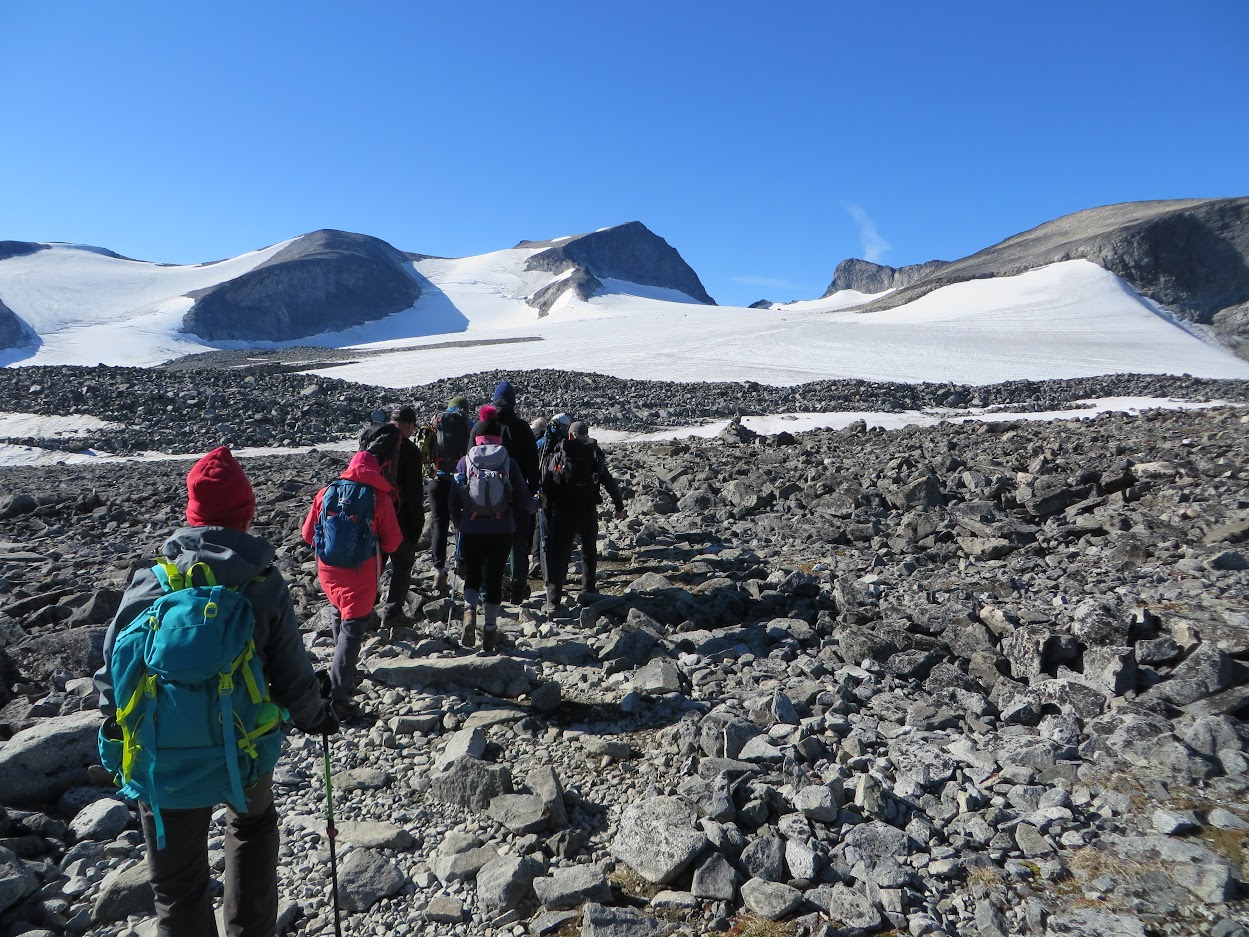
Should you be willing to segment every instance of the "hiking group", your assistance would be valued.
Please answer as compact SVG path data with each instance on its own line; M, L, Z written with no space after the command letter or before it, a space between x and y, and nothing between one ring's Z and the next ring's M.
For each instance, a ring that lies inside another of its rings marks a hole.
M318 579L328 601L334 653L327 672L314 672L273 546L249 531L257 508L250 481L228 447L218 447L196 462L187 477L186 526L171 533L153 567L135 573L104 639L104 664L95 677L105 719L98 736L101 762L124 796L138 801L160 937L205 937L217 934L212 904L208 838L215 807L226 804L222 917L229 937L275 934L279 835L271 777L281 749L283 720L323 740L331 859L334 855L329 737L363 712L355 701L361 647L377 622L394 627L413 623L407 607L428 499L433 592L443 595L459 579L464 598L460 645L492 654L499 646L499 611L505 596L516 605L529 598L528 573L543 572L546 613L559 610L574 541L582 538L581 603L595 598L600 488L608 490L618 519L624 518L622 495L588 426L563 414L529 424L515 413L515 389L505 380L472 420L467 399L458 395L421 430L413 407L398 406L362 430L346 470L317 493L300 532L316 554ZM388 565L391 574L383 595L382 572Z

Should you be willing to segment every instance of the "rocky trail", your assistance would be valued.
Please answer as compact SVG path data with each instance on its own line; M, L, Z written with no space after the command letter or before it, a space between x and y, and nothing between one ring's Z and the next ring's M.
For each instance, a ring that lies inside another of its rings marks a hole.
M715 439L608 449L627 496L629 518L602 524L600 598L544 617L536 601L505 609L503 654L471 656L444 629L448 606L420 579L412 606L416 627L373 636L365 649L367 723L351 725L333 742L340 867L349 934L495 935L867 935L1245 935L1249 930L1249 503L1249 415L1229 407L1046 423L1019 421L756 437L736 423ZM0 930L9 935L151 933L151 899L135 812L85 780L99 722L89 676L125 580L181 521L185 462L0 469ZM286 934L332 934L319 741L293 732L275 778L283 831L281 889ZM331 648L312 560L297 531L314 491L342 468L342 453L298 453L247 460L258 501L257 531L275 543L313 654L323 664ZM563 409L581 381L603 426L614 398L624 420L654 421L662 397L705 418L750 398L685 384L625 397L630 383L535 371L542 409ZM1040 383L1023 394L969 387L984 405L1080 399L1093 388L1066 381ZM1140 377L1143 392L1245 398L1234 386ZM36 405L108 417L110 410L56 399L72 383L45 381ZM862 384L859 399L924 402L936 391ZM781 410L823 395L810 387L758 390ZM318 379L307 406L350 409L334 383ZM311 386L306 376L263 372L255 386L275 404L274 381ZM322 442L334 420L318 415L303 442ZM355 391L350 406L372 408L378 391ZM95 394L121 398L130 373ZM451 395L442 387L419 390L430 401ZM1099 378L1111 391L1138 378ZM217 443L198 428L184 442ZM0 372L19 388L32 374Z

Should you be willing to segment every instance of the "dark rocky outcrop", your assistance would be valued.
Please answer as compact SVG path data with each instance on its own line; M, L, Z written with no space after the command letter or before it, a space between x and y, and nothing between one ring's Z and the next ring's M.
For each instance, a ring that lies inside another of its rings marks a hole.
M843 290L853 290L868 294L878 293L891 289L900 289L928 277L947 265L947 261L936 260L897 268L852 258L838 264L833 278L821 299Z
M8 240L0 240L0 261L16 257L26 256L42 250L48 249L49 245L43 243Z
M573 287L583 299L594 293L586 293L591 278L599 281L610 278L680 291L699 303L714 304L696 273L667 241L652 232L640 222L630 222L555 243L522 241L517 247L548 247L528 260L527 269L563 273L573 266L579 272L553 286L559 287L553 296L546 290L539 291L527 301L545 314L557 296Z
M34 337L32 332L23 320L6 305L0 297L0 349L15 348L32 341Z
M943 286L972 279L1016 275L1051 263L1084 258L1116 274L1140 293L1190 321L1213 325L1231 345L1244 349L1249 335L1249 197L1132 202L1089 209L1058 218L962 259L947 264L861 309L869 312L895 307Z
M381 318L410 307L420 295L420 287L409 271L410 260L401 252L379 238L327 229L302 236L250 272L212 287L188 294L197 300L183 320L183 330L208 340L284 341L350 327Z

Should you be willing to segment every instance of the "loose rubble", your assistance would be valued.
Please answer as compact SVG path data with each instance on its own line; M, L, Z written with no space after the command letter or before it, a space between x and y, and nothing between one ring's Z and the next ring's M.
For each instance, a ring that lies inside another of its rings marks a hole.
M1249 417L1233 409L1110 415L1059 423L1008 422L756 437L737 423L713 440L609 449L614 470L630 494L628 519L603 523L599 598L545 617L534 602L504 609L502 656L470 656L445 629L447 605L423 578L410 604L418 626L372 636L365 648L367 724L351 724L332 748L343 904L353 933L456 935L733 933L835 935L1244 935L1249 924L1249 502ZM135 812L86 778L97 703L89 677L123 583L182 519L184 463L0 470L0 926L6 934L147 934L152 904ZM332 934L319 740L293 733L277 772L284 933ZM311 558L297 531L313 492L342 466L341 454L292 454L248 461L260 508L256 529L275 543L313 655L324 662L332 648ZM222 864L219 829L211 844L214 865Z

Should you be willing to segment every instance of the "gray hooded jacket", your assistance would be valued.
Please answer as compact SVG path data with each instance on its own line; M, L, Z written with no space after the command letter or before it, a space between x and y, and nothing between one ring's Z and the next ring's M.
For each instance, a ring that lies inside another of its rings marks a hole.
M162 547L162 555L184 572L197 561L208 564L221 586L244 586L255 616L254 641L268 679L272 698L291 713L292 720L298 728L314 728L324 711L319 686L300 635L299 627L286 582L273 564L275 549L264 539L226 527L186 527L175 531ZM116 708L109 666L117 633L164 593L150 567L138 571L123 595L119 609L105 636L103 667L95 674L95 684L101 695L100 706L106 717L114 717Z

